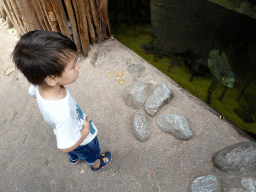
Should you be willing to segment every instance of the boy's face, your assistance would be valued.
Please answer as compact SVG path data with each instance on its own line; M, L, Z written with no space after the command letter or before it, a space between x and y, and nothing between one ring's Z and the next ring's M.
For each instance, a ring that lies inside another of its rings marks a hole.
M75 82L78 77L79 73L80 66L76 63L77 55L76 53L72 53L66 66L64 70L64 71L60 77L56 77L56 79L55 79L59 85L67 85Z

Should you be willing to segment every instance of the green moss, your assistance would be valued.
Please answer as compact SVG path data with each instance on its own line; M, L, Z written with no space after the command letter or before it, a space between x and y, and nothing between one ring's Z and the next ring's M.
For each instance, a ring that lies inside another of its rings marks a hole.
M214 3L218 4L224 7L232 10L235 6L235 3L229 0L208 0Z
M148 54L143 51L139 46L152 40L152 37L148 31L149 26L136 26L128 27L124 25L117 29L117 34L114 34L116 38L129 48L135 52L158 69L184 88L189 92L198 98L205 102L206 102L207 94L208 89L211 83L211 78L201 77L194 77L192 82L189 82L189 78L191 77L191 73L187 70L183 63L182 59L180 57L180 62L182 67L174 67L168 72L169 58L164 57L155 62L153 58L153 54ZM236 85L231 89L229 88L221 102L219 99L224 88L224 86L219 83L211 97L211 102L210 106L219 113L225 118L229 120L238 127L243 130L250 132L256 133L256 123L251 123L249 124L242 121L234 112L234 108L241 108L236 100L242 88L240 85ZM245 93L250 93L256 95L256 87L255 83L252 83Z

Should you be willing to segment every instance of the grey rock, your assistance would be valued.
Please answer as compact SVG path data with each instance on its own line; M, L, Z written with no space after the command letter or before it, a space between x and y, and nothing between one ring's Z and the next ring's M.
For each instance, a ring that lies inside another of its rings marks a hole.
M255 171L256 169L256 143L252 142L242 142L224 148L214 154L213 159L215 166L220 170L226 172L238 172L243 173L247 172L251 173Z
M218 190L218 186L219 186L217 179L218 178L214 175L207 175L205 176L197 177L192 183L190 190L190 192L213 192Z
M227 192L247 192L245 189L239 188L232 188Z
M129 65L128 63L127 70L128 72L136 77L141 77L144 71L145 71L145 66L144 68L143 64L139 63L140 64L134 64L130 63Z
M255 192L256 190L256 178L243 178L241 182L242 186L246 188L247 189L246 192Z
M140 142L144 142L149 138L150 134L149 124L148 121L147 117L139 112L136 112L133 117L133 132L135 136Z
M158 85L152 93L148 98L146 101L145 105L145 109L146 113L152 116L154 116L162 106L169 103L173 95L173 91L164 83L163 83L159 85Z
M127 93L126 91L124 100L127 106L132 107L136 109L140 108L145 102L146 98L147 99L149 92L149 88L148 84L140 82L136 82L132 87L128 88Z
M159 116L157 120L157 123L160 129L165 132L170 133L176 138L179 139L183 140L187 140L193 137L194 133L190 122L188 118L180 115L174 114L164 114L160 116Z

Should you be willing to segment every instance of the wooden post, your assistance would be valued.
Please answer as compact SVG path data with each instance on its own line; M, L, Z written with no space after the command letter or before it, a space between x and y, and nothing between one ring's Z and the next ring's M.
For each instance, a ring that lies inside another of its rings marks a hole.
M108 13L108 0L102 0L101 3L102 1L101 6L102 4L101 8L103 15L104 20L107 27L107 31L109 35L111 35L110 28L109 18Z
M32 3L34 7L36 12L41 25L44 30L48 30L48 28L44 20L43 13L41 11L40 6L38 0L32 0Z
M62 6L61 2L58 1L60 0L53 0L49 1L51 2L53 9L55 13L56 17L58 21L59 26L61 31L61 33L70 38L70 35L68 31L67 23L67 19L65 18L65 14L63 10L60 7Z
M2 16L5 22L7 14L5 10L3 8L2 6ZM0 4L1 6L1 1Z
M40 0L34 0L37 1L38 6L41 13L43 17L44 22L47 28L47 30L52 30L51 26L48 19L47 13L45 11L45 9L44 9L42 4Z
M2 7L4 8L6 12L8 17L13 25L17 31L20 36L21 34L21 32L18 24L14 15L13 14L12 9L10 3L3 0L1 0Z
M106 38L108 33L109 37L111 35L110 28L108 13L108 0L96 0L96 1L98 4L99 10L99 14L101 17L102 29L104 38Z
M80 3L83 13L85 10L85 17L82 19L85 20L87 19L88 29L89 27L90 36L89 36L91 39L93 44L94 43L96 42L96 37L94 29L94 27L90 11L89 3L88 0L83 0L85 1L80 1Z
M25 34L27 31L26 27L24 25L22 18L22 16L19 9L17 4L15 0L10 0L10 2L12 6L17 19L19 25L21 30L22 30L22 34Z
M96 5L95 0L89 0L91 7L91 11L93 16L93 20L95 25L96 30L99 41L100 42L102 42L104 39L102 32L103 32L101 27L100 24L99 13L99 9Z
M7 5L5 1L4 0L0 0L0 3L3 8L4 9L6 14L7 14L7 16L10 20L13 26L14 26L14 22L11 16Z
M7 0L6 2L8 6L10 13L10 14L12 17L14 24L15 29L16 29L18 34L21 35L23 34L22 29L20 27L19 22L15 14L12 6L10 0Z
M28 20L26 12L25 12L23 7L22 4L21 0L15 0L21 15L22 21L24 26L24 30L26 30L26 32L27 32L31 30L33 30Z
M42 29L42 25L41 27L38 17L34 8L32 5L30 0L21 0L23 8L24 8L24 12L27 16L30 26L31 24L31 29L34 30L40 30Z
M48 21L53 31L58 32L60 32L60 29L59 31L57 24L58 26L58 23L54 12L50 2L47 0L40 0L40 1L42 5L42 7L44 11Z
M89 47L90 46L88 33L87 26L87 22L85 18L84 20L82 19L85 15L85 11L83 10L81 10L81 6L78 0L72 0L73 5L75 10L77 22L78 27L79 31L79 33L81 41L82 50L84 55L86 56L88 55Z
M75 18L74 13L71 2L70 0L64 0L67 11L73 34L73 38L75 43L78 50L78 53L81 53L81 45L79 35L78 33L77 26Z

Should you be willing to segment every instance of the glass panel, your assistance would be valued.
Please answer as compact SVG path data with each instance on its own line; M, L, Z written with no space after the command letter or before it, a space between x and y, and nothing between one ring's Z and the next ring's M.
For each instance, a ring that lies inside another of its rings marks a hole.
M251 135L256 134L256 27L256 1L251 0L153 0L113 0L109 2L109 11L111 32L116 38L172 79L192 94L207 104L216 111L223 117L229 120L241 129L250 132Z

